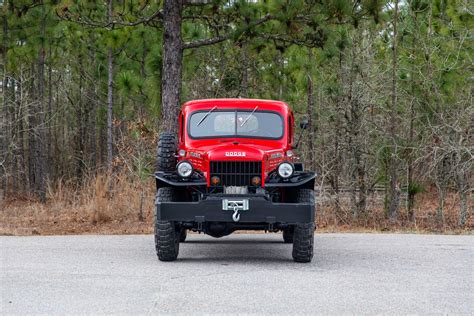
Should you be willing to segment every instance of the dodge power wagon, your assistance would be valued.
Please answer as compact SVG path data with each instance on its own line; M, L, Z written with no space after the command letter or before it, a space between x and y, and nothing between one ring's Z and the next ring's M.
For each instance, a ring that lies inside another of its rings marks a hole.
M186 102L179 113L179 134L165 132L160 135L158 144L156 182L155 242L158 258L162 261L177 260L180 242L185 242L188 230L204 233L214 237L226 236L237 230L262 230L270 232L282 231L284 243L293 243L292 255L295 262L311 262L313 254L315 203L314 193L315 173L303 170L303 164L297 162L294 151L302 134L295 141L294 115L286 103L278 101L246 99L211 99ZM301 121L301 132L307 127L307 121Z

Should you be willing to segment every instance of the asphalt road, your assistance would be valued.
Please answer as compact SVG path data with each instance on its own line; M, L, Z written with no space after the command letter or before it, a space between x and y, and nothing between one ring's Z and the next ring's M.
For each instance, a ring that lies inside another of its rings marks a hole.
M152 236L71 236L49 237L0 237L1 265L1 314L68 314L72 313L91 314L111 313L118 314L194 313L339 314L425 314L429 313L456 314L474 314L473 250L474 236L399 235L389 234L317 234L315 238L315 257L311 264L296 264L291 259L291 245L282 243L280 234L234 235L218 239L200 235L188 235L188 242L182 244L179 261L164 263L157 260Z

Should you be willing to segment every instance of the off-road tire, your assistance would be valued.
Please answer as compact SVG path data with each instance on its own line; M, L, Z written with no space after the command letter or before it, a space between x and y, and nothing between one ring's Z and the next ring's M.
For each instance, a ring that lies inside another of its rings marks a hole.
M314 235L315 225L313 221L309 223L297 223L294 228L293 243L293 249L292 253L293 259L296 262L306 263L311 261L313 257L314 239ZM314 206L315 202L314 194L313 190L307 189L300 189L297 196L297 202L302 203L309 203Z
M174 171L176 167L176 158L175 156L177 147L175 134L170 132L163 132L159 138L157 150L157 171Z
M175 222L169 221L159 221L157 218L157 214L155 214L155 233L154 231L156 253L160 261L172 261L176 260L179 252L180 233L180 229ZM164 202L173 201L175 193L173 188L169 187L165 187L163 188L159 188L157 194L156 202Z
M294 231L294 227L292 226L283 230L282 235L283 235L283 239L285 243L293 243Z
M184 242L186 240L187 234L187 230L183 228L182 228L180 232L180 237L179 241L182 242Z

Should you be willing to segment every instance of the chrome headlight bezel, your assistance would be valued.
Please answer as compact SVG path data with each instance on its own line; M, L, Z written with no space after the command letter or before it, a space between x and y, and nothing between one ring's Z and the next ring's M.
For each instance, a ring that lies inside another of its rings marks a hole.
M286 179L290 178L294 173L295 168L294 167L292 163L288 162L285 161L285 162L280 163L277 168L277 173L281 178Z
M189 161L185 160L181 161L176 165L176 170L179 176L183 178L189 178L193 173L194 169L192 165Z

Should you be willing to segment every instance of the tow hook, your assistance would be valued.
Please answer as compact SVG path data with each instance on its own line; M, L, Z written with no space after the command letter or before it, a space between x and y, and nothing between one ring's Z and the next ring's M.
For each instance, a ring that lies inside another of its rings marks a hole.
M249 203L248 199L238 200L232 200L224 199L222 205L222 209L226 211L228 210L233 211L233 213L232 218L234 222L239 222L240 220L241 215L238 211L245 211L249 210Z
M234 221L235 222L239 222L240 218L239 209L236 207L234 207L234 212L232 216L232 217Z

